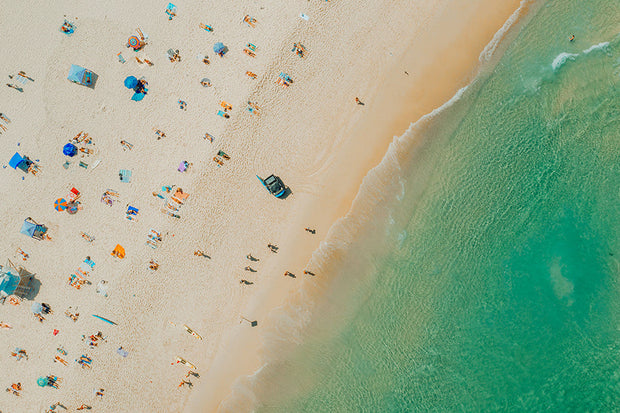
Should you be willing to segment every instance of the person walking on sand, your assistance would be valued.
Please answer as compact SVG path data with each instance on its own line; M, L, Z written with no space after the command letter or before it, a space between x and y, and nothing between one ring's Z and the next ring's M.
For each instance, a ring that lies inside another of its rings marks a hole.
M315 273L312 272L307 270L304 270L303 273L307 275L315 276Z
M85 404L81 404L76 410L82 410L87 409L85 410L90 410L92 407Z
M364 103L357 97L355 97L355 100L356 104L360 105L364 105Z
M242 279L241 281L240 279L240 284L246 285L250 285L254 284L254 283L244 279Z
M181 387L186 385L191 388L193 386L192 382L188 380L186 381L187 380L182 380L180 384L179 383L178 387Z
M292 278L296 278L296 276L292 273L288 271L287 270L284 274L284 276L288 276Z
M248 260L253 261L258 261L260 260L252 256L252 254L248 254L246 257Z
M315 231L317 230L313 229L306 227L305 230L306 231L312 234L314 234L317 232Z

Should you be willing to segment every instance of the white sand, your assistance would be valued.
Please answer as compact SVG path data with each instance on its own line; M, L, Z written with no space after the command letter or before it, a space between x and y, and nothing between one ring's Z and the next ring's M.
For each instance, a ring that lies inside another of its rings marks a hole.
M4 166L16 150L40 161L42 172L36 177L8 168L0 170L0 222L5 234L0 241L0 262L7 258L37 274L42 285L36 301L49 303L56 312L41 324L33 318L28 300L18 306L0 305L0 319L14 328L0 331L0 368L3 387L20 381L24 388L20 397L0 392L0 410L12 412L42 411L50 404L60 400L70 411L83 402L94 407L93 411L127 412L182 411L192 393L210 394L210 410L226 397L234 375L249 373L260 363L249 347L240 347L248 361L223 358L240 331L257 340L260 330L239 324L241 314L259 320L302 282L304 265L332 223L346 212L365 172L379 160L393 135L402 133L407 124L442 103L467 80L484 45L517 5L513 0L489 12L484 1L438 1L395 8L391 2L289 1L276 3L240 1L179 3L178 16L169 22L160 3L108 1L89 4L64 0L46 4L30 1L4 3L0 23L3 52L0 69L2 77L23 70L36 81L25 84L23 94L5 86L0 87L0 111L12 120L1 136L0 161ZM90 133L98 153L81 159L89 165L100 158L101 164L92 171L78 167L79 155L65 171L62 146L81 130ZM162 201L150 195L164 185L177 185L191 194L176 220L161 213ZM269 195L253 175L279 174L294 193L280 201ZM68 276L88 255L96 262L89 284L78 291L67 285ZM80 190L83 210L74 215L54 211L53 202L74 186ZM22 221L29 216L49 226L52 241L35 241L19 233ZM66 80L71 63L93 70L100 78L92 90ZM134 102L122 82L127 75L146 76L150 91L142 102ZM191 378L195 389L176 387L189 369L173 363L178 355L196 364L201 379ZM137 54L123 46L138 27L149 36L149 44ZM64 379L59 390L37 387L36 378L52 373ZM156 251L144 244L150 227L162 232L164 240ZM80 337L102 331L109 340L90 350ZM99 199L108 187L119 192L120 200L110 208ZM78 26L70 38L58 31L65 15ZM221 99L234 106L230 120L216 116ZM84 353L94 357L92 370L82 370L74 360ZM60 344L68 351L69 367L52 361ZM8 355L16 346L28 350L29 360L18 362ZM129 222L124 216L127 203L141 209L137 222ZM233 158L220 168L211 160L220 148ZM231 51L223 58L216 57L211 46L221 40ZM307 47L307 58L301 59L289 50L299 40ZM79 307L80 317L76 324L62 314L68 306ZM172 64L164 55L168 48L179 49L183 61ZM109 254L118 242L126 248L127 257L120 261ZM288 89L275 84L281 70L295 81ZM261 116L251 116L245 109L248 99L260 104ZM94 293L98 281L108 280L109 298ZM241 53L247 41L258 46L256 59ZM119 182L118 169L133 170L132 183ZM198 341L181 328L182 323L190 326L205 338ZM259 21L254 29L240 21L248 13ZM194 163L188 173L175 171L182 160ZM411 106L404 105L422 85L427 87ZM118 322L113 327L90 316L95 313ZM132 56L148 57L155 66L139 65ZM14 253L19 246L31 256L25 263ZM208 54L211 64L207 66L195 58L198 53ZM203 89L198 80L208 76L215 86ZM281 246L277 256L265 248L268 242ZM133 151L122 151L121 138L134 144ZM155 273L146 268L152 258L161 266ZM105 397L96 400L92 389L105 388ZM162 129L168 136L158 141L152 128ZM91 244L81 238L81 230L97 238ZM199 22L214 26L213 34L198 28ZM318 228L315 237L304 232L304 225ZM115 353L120 345L130 353L126 359ZM193 256L196 249L204 250L212 259ZM178 98L189 103L186 112L178 109ZM250 252L261 261L252 264L244 257ZM212 144L202 138L207 131L217 138ZM297 279L283 278L285 269L296 273ZM260 270L256 274L243 271L246 264ZM259 75L256 81L246 77L246 69ZM356 106L353 97L359 96L367 105ZM240 286L241 278L256 282L250 286ZM118 63L116 53L121 52L128 63ZM310 16L309 22L298 18L300 11ZM450 16L452 7L467 13ZM211 363L218 353L218 367L211 369ZM437 71L436 67L451 67L455 70ZM197 397L193 405L207 405Z

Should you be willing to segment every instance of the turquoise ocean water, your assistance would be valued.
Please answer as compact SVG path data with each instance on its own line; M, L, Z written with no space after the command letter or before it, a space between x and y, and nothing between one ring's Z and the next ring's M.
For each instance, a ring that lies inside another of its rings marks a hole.
M250 403L262 412L525 411L620 411L620 2L605 0L547 0L516 28L495 67L478 78L455 103L418 128L412 128L396 143L372 177L368 177L358 198L376 198L361 206L332 234L335 240L316 254L326 278L306 287L295 304L281 310L282 323L268 338L268 363L260 372L240 383L228 408ZM368 188L382 188L389 193L380 194ZM577 36L574 42L567 41L571 32ZM292 327L302 319L304 328Z

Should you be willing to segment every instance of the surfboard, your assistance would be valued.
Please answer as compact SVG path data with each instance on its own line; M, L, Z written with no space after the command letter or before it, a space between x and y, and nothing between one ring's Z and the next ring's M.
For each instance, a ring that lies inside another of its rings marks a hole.
M183 326L189 334L190 334L196 338L202 340L203 338L197 333L189 327L188 326L184 324Z
M113 325L117 325L118 324L110 320L97 315L92 315L92 316L101 320L108 323Z

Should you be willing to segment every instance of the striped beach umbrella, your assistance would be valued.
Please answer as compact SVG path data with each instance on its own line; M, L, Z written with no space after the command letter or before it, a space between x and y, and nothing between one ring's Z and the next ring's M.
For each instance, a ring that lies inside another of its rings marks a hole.
M139 49L141 47L141 43L140 39L136 36L131 36L130 38L129 36L128 42L129 46L133 48L135 50Z
M54 207L56 211L63 211L67 209L68 205L67 201L63 198L58 198L54 203Z

